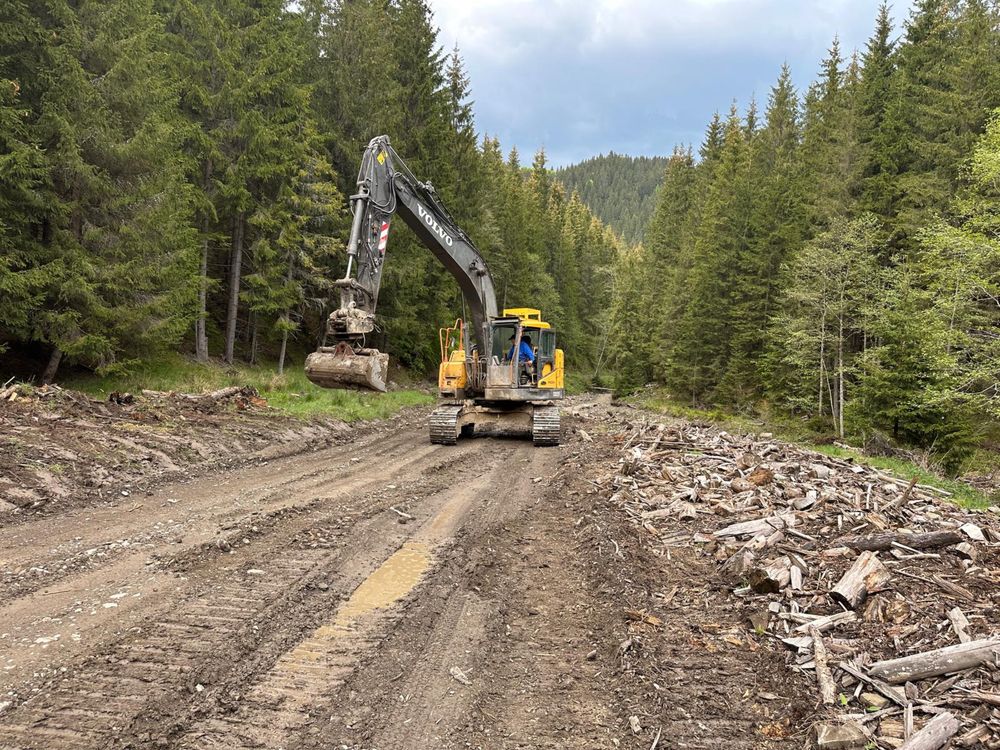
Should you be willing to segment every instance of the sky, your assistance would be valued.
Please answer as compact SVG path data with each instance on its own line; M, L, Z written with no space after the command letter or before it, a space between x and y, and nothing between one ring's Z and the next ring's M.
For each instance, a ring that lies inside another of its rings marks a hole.
M742 110L754 94L762 110L783 63L789 63L797 87L803 92L814 78L836 34L844 50L862 49L874 26L879 0L430 0L440 32L438 41L449 52L457 43L470 77L478 131L499 138L505 150L516 145L525 164L541 146L554 166L570 164L607 151L636 155L668 155L676 144L698 144L714 111L727 112L734 99ZM909 12L910 0L896 0L891 11L898 28Z

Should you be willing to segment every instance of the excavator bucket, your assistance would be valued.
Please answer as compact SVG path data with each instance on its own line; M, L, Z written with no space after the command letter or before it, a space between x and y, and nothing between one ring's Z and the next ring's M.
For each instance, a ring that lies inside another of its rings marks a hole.
M387 391L388 354L380 352L376 349L366 349L354 350L348 344L341 342L335 347L323 347L308 356L305 365L305 370L308 380L321 387L341 389Z

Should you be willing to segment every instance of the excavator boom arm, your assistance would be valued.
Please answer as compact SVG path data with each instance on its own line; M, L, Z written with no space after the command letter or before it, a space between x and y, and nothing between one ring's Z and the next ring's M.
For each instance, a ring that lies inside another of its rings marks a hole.
M377 304L391 221L397 213L420 240L458 282L471 313L475 340L483 349L486 322L498 313L493 281L485 261L468 236L457 224L437 196L431 184L417 181L390 144L387 136L379 136L371 141L365 151L358 180L358 193L351 198L354 216L348 247L348 271L336 284L341 288L341 312L351 310L350 316L358 320L373 318ZM347 335L334 333L339 338L349 338L349 331Z
M457 224L439 199L431 184L418 181L391 146L387 136L378 136L369 143L364 153L358 179L358 192L350 198L354 217L347 247L348 263L345 276L334 283L340 290L340 307L330 315L326 336L336 342L336 347L322 347L307 359L306 372L311 381L324 387L365 388L386 391L387 355L365 347L365 336L375 330L375 317L390 228L394 215L398 214L436 258L455 278L461 289L473 321L471 332L482 353L488 351L488 323L498 312L493 281L485 261L468 236Z

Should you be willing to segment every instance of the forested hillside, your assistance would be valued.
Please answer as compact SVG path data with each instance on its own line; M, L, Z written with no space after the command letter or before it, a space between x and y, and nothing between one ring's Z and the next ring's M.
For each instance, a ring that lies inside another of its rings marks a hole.
M625 385L660 380L686 403L747 407L767 403L827 421L840 433L867 437L880 433L933 450L952 470L995 424L1000 412L1000 254L997 211L1000 174L1000 48L997 8L983 0L918 0L899 36L884 5L865 49L846 53L834 42L816 80L805 92L795 91L789 69L782 70L764 106L714 117L697 154L678 148L671 157L644 247L622 254L616 276L612 353Z
M595 359L618 241L579 200L553 181L541 153L526 173L515 150L505 155L498 141L477 138L460 53L443 54L428 4L422 0L315 0L242 3L225 0L109 0L99 3L7 1L0 5L0 349L39 361L37 377L51 381L66 362L104 372L119 370L173 349L191 353L200 360L275 357L283 368L290 338L297 351L313 349L330 308L331 281L344 273L347 206L363 148L372 136L387 132L418 178L431 181L490 262L503 304L537 306L563 330L563 343L576 363ZM398 221L390 245L379 310L383 330L378 345L410 367L426 370L438 361L436 329L463 313L459 288Z
M656 191L662 182L667 157L635 157L612 153L594 157L574 165L557 169L555 175L570 193L577 192L585 204L605 223L613 228L632 244L641 240L654 211L656 199Z

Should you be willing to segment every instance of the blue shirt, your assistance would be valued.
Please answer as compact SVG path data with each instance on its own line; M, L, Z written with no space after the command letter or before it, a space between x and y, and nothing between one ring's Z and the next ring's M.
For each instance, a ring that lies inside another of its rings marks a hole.
M520 343L519 356L520 361L534 362L534 354L530 345L522 339ZM508 353L507 358L509 360L513 359L514 351L514 347L513 344Z

